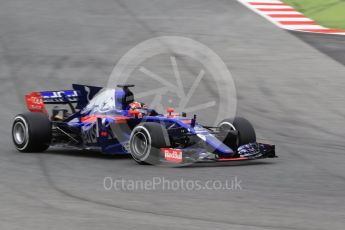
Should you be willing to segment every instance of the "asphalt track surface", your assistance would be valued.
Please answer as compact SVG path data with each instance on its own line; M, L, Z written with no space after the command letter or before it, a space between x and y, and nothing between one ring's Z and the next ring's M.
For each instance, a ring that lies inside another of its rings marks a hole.
M345 37L341 35L331 35L312 33L304 33L291 31L291 33L298 37L302 40L306 42L314 47L320 51L326 54L330 57L344 65L345 65Z
M1 111L0 198L0 229L206 229L343 229L345 224L345 157L344 130L345 116L344 101L345 67L247 9L235 1L145 1L141 0L121 1L110 0L90 1L59 1L14 0L1 2L0 13L0 80ZM231 70L236 82L238 98L238 112L253 121L259 135L277 144L278 159L261 161L261 163L229 167L207 167L169 168L142 166L125 157L104 157L96 153L53 150L39 154L20 154L14 150L10 137L11 120L15 114L24 110L23 95L28 91L47 89L68 88L72 82L101 85L105 84L115 62L130 48L142 41L160 35L176 35L190 37L205 44L219 54ZM173 179L191 179L205 181L211 179L226 180L236 176L243 182L241 191L123 191L104 191L102 179L106 176L138 180L147 179L157 176Z

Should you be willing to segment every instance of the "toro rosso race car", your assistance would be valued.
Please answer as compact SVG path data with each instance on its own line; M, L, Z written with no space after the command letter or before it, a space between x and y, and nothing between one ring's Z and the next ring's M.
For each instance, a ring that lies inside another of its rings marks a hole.
M134 96L130 89L133 85L118 85L118 89L113 89L73 84L73 90L32 92L26 96L26 102L29 112L18 114L14 119L12 130L13 143L18 151L25 152L43 152L51 146L59 146L82 149L96 149L107 154L130 154L137 163L144 164L152 164L167 163L182 164L198 162L212 162L243 161L275 157L275 146L257 142L254 128L248 120L238 117L221 121L217 127L206 126L198 123L197 116L187 117L186 113L179 114L174 112L173 108L167 108L167 114L159 114L153 109L148 108L142 103L134 101ZM47 103L55 105L49 114L46 108Z

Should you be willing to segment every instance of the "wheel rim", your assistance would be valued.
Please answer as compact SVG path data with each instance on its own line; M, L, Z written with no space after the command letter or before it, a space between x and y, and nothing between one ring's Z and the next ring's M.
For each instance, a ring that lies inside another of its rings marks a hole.
M223 129L227 131L232 130L236 131L236 129L234 125L232 123L228 122L223 122L218 126L221 127ZM228 128L225 128L226 127Z
M133 135L133 147L134 153L137 157L141 158L140 157L144 156L147 152L149 148L149 145L148 140L145 134L141 132L138 132Z
M232 131L237 131L237 130L233 124L229 122L223 122L218 126L221 128L225 131L229 131L234 130ZM239 138L237 138L236 140L236 144L238 147L239 143ZM225 128L226 127L228 128Z
M15 141L18 145L22 145L26 140L27 138L25 125L23 123L19 122L18 122L14 125L13 132L13 136Z

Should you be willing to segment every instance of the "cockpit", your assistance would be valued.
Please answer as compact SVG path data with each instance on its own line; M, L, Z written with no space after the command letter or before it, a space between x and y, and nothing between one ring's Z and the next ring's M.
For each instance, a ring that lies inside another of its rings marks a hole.
M134 100L134 93L129 89L135 85L125 85L117 85L118 89L111 89L109 88L103 89L96 95L92 99L84 109L82 109L82 113L86 113L90 115L103 114L114 114L114 113L123 115L132 114L134 115L140 113L142 116L147 115L154 116L159 114L152 109L148 109L144 103L138 102Z

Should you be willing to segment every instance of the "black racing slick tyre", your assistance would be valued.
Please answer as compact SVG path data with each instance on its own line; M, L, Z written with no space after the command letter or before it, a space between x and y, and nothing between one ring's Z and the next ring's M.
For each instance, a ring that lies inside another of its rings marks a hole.
M150 122L143 122L135 127L132 131L130 138L129 145L131 154L133 158L137 163L142 164L149 164L154 165L159 163L160 154L160 148L162 148L170 146L168 133L165 126L158 123Z
M42 152L49 148L51 140L52 132L51 127L51 123L47 116L42 113L34 112L26 112L28 113L18 114L14 119L12 127L12 139L15 146L18 151L23 152Z
M221 130L229 130L236 131L238 132L237 137L231 137L233 138L227 137L225 138L224 143L225 144L229 146L233 147L234 145L238 147L247 144L256 142L256 134L253 125L246 119L241 117L237 117L234 119L225 119L219 123L218 127L219 126Z

